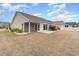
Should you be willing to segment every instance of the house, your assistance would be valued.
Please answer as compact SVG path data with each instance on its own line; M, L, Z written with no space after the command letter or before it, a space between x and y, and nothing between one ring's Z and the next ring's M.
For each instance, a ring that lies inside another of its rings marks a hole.
M17 28L23 31L24 32L32 32L45 31L49 31L49 26L52 22L40 17L38 17L28 14L20 12L16 12L16 13L11 24L11 29L16 28Z
M65 22L64 25L63 29L65 30L74 31L79 31L79 23L73 22Z
M39 32L46 31L50 31L50 24L51 26L53 22L51 21L49 21L43 18L35 16L28 14L20 12L16 12L16 13L11 24L11 29L17 28L23 31L24 32Z
M72 28L76 28L79 27L79 23L73 22L68 22L64 23L66 25L63 25L67 28L72 27Z

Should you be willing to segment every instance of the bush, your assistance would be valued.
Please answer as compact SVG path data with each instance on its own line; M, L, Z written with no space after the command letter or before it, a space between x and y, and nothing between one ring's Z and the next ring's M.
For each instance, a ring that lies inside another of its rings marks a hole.
M51 25L50 30L57 31L55 30L59 30L61 29L57 26L52 26Z
M5 29L8 29L10 27L5 27Z
M60 30L60 27L57 27L57 30Z
M12 33L13 32L21 33L22 31L20 29L16 28L15 29L11 29Z

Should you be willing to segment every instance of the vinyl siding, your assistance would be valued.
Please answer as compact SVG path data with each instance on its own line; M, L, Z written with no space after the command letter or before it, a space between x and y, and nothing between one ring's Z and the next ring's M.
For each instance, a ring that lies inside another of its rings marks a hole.
M28 22L28 19L23 16L19 13L17 13L13 20L14 20L12 24L11 23L11 28L15 28L22 29L22 24L24 24L24 22Z

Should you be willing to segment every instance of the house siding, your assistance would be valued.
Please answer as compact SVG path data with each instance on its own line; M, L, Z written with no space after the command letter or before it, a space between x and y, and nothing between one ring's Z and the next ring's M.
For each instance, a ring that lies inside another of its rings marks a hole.
M11 25L12 30L14 28L22 29L22 23L24 26L24 22L28 22L28 19L25 19L21 14L17 13L14 19L12 20L14 20L12 24Z
M45 23L40 23L40 29L41 33L43 31L49 31L49 24ZM43 25L46 24L47 26L47 30L43 30Z
M53 26L54 25L58 26L57 25L60 27L62 27L63 22L54 22L48 21L42 18L34 16L27 14L19 12L17 12L15 16L11 25L12 30L13 28L17 28L20 29L24 32L26 32L35 31L35 30L36 28L33 29L33 27L31 25L29 26L30 23L33 23L40 24L40 29L38 30L36 30L37 32L40 31L40 32L45 31L49 31L51 29L49 28L51 24ZM47 25L47 29L45 30L43 29L43 25L46 24ZM25 23L29 23L28 25L25 25Z
M23 14L17 12L15 16L14 17L13 21L11 25L11 29L16 28L17 28L23 31L24 32L28 32L28 31L28 27L26 27L25 23L28 23L29 21L35 23L39 23L40 25L40 30L38 31L48 31L50 23L51 22L46 21L48 20L43 20L38 17L33 16L29 16L29 18L27 14L26 18ZM47 24L47 30L43 30L43 24ZM26 28L27 28L27 30L25 30ZM30 30L32 30L31 27ZM31 19L31 17L32 17L32 18ZM37 18L38 18L38 19L37 20Z

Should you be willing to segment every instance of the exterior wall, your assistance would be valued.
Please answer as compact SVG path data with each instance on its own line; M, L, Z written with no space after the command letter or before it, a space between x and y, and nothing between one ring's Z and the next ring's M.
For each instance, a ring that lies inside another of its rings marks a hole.
M14 20L12 24L11 25L11 29L16 28L17 28L24 31L24 32L28 32L28 28L26 26L25 22L26 23L30 20L28 19L22 15L18 13L17 13L14 18L13 20ZM40 24L40 30L38 31L48 31L49 29L49 24L45 23L41 23L37 22ZM43 30L43 24L47 24L47 30ZM25 28L27 28L27 29L26 31ZM30 29L32 30L31 27Z
M40 29L41 33L43 31L49 31L49 24L45 23L40 23ZM43 24L47 24L47 30L43 30Z
M34 32L40 31L38 29L40 29L40 27L38 28L38 24L40 26L40 24L38 23L30 23L30 28L31 30L29 31Z
M40 23L40 31L43 31L43 25L44 24Z
M31 32L35 32L39 31L40 27L39 28L40 24L38 23L34 23L30 22L30 30ZM24 23L24 32L29 32L29 23L27 22L28 23Z
M22 23L24 28L24 23L24 22L28 22L28 18L27 21L24 17L23 15L22 17L22 15L18 13L17 15L16 13L16 15L13 20L14 20L12 24L11 25L12 30L13 28L17 28L22 30L25 28L22 29Z
M47 25L47 29L49 32L50 29L49 28L50 24Z
M62 26L61 24L60 29L63 30L64 28L63 24Z
M56 25L61 29L59 30L63 30L64 25Z
M24 23L24 32L28 32L29 30L29 23Z

